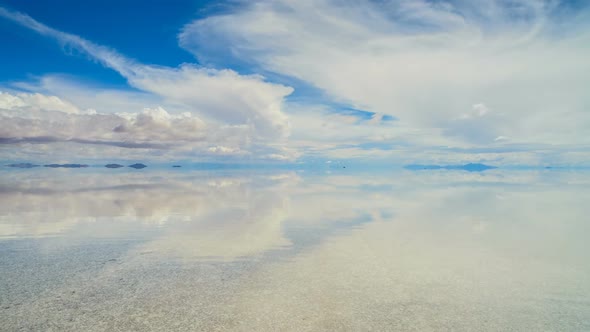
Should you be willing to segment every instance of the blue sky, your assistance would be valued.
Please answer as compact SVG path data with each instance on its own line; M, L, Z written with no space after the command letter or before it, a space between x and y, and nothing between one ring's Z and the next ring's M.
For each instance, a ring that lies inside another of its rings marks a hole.
M195 58L188 52L178 46L176 35L185 23L205 13L214 12L220 5L210 1L173 1L165 4L161 1L115 1L111 0L84 2L69 0L45 1L14 1L1 1L5 8L24 13L56 29L73 33L100 44L107 45L130 57L146 63L175 66L183 62L194 62ZM125 80L111 70L91 63L84 56L68 57L53 41L25 29L19 28L9 21L1 20L0 27L3 32L0 38L0 43L13 46L0 54L1 63L11 63L15 66L2 66L2 80L24 79L29 75L42 75L49 72L67 73L86 76L101 83L108 84L124 85Z
M590 96L586 91L590 83L590 5L581 1L525 0L446 1L406 0L343 2L327 0L281 1L103 1L97 2L0 0L0 116L0 153L5 160L57 160L66 161L111 159L305 162L311 160L361 160L398 163L488 162L498 164L585 164L590 157Z

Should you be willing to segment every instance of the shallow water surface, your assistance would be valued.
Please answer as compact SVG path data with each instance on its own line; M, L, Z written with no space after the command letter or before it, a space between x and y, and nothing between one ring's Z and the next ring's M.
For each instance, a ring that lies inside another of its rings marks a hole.
M590 330L590 266L588 236L590 232L590 175L583 172L490 170L482 173L443 170L414 172L405 170L357 174L348 169L325 173L285 171L160 171L49 170L3 170L0 176L0 330L114 331L118 330L257 331L586 331Z

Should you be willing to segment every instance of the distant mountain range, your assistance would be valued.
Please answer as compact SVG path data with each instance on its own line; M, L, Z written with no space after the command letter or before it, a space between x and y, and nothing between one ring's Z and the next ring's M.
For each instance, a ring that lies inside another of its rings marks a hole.
M467 163L469 164L455 165L447 165L425 164L412 164L404 166L405 169L416 171L421 170L462 170L472 172L479 172L497 168L498 167L483 164L481 163ZM83 164L49 164L41 165L29 163L15 163L15 164L4 165L8 167L23 168L45 167L54 168L84 168L89 167L89 165ZM147 167L147 165L140 163L135 163L127 166L128 167L136 169L142 169ZM113 169L126 167L124 165L112 163L104 165L104 167ZM173 165L172 167L176 168L181 167L180 165Z
M41 165L29 163L16 163L14 164L9 164L4 166L18 168L27 168L42 167L40 166L51 168L86 168L90 166L86 164L49 164ZM133 164L127 167L138 169L146 168L147 165L139 163ZM124 165L116 164L108 164L104 166L107 168L118 168L125 167Z
M467 163L469 164L457 165L431 165L411 164L403 167L410 170L462 170L472 172L479 172L497 168L498 167L483 164L479 163Z
M85 164L46 164L48 165L44 165L44 167L59 168L85 168L89 166Z
M42 166L44 167L55 168L84 168L89 167L89 165L83 164L46 164ZM6 165L7 167L24 168L28 168L41 167L41 165L29 163L18 163L16 164L10 164Z
M33 164L29 163L18 163L16 164L12 164L4 165L8 167L23 168L29 168L40 167L40 165Z

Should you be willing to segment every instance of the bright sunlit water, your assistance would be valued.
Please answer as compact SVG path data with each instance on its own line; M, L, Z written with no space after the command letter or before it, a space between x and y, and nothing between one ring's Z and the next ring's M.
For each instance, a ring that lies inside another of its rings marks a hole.
M126 331L130 330L257 331L590 331L590 174L585 172L493 170L477 173L458 171L410 171L402 170L356 173L348 168L327 172L231 170L219 171L189 170L102 170L93 168L69 170L40 169L0 171L0 331Z

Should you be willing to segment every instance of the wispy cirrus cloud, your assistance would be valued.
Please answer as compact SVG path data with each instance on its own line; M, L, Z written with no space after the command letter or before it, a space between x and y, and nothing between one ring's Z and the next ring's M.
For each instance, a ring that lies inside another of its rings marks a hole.
M421 133L419 140L442 145L469 147L516 143L525 144L590 144L590 116L587 110L590 99L585 87L590 85L590 46L589 8L583 4L576 8L566 1L533 0L443 1L402 0L355 2L340 2L328 0L304 1L263 1L245 3L233 12L196 20L186 25L179 35L180 44L199 58L215 63L217 59L242 61L268 71L296 78L322 90L333 100L347 103L366 110L394 116L399 119L399 128L411 128ZM473 105L483 105L489 109L488 113L467 119L460 116L472 112ZM405 129L391 128L390 133L401 132ZM496 138L510 136L510 141ZM412 137L404 137L410 142L415 142Z

